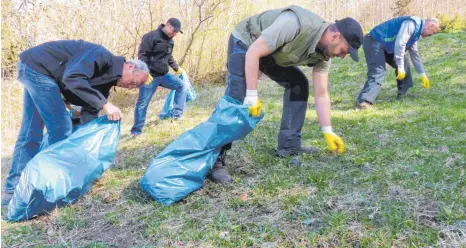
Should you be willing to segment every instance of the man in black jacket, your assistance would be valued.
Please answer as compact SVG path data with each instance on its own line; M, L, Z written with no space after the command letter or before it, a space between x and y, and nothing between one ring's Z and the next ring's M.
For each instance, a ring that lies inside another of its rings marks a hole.
M81 117L82 124L95 118L100 110L107 115L109 120L119 120L123 117L120 109L107 101L110 90L113 86L128 88L136 88L141 86L148 78L149 69L144 62L137 60L125 61L124 57L116 56L100 45L79 40L63 40L45 43L29 49L21 53L18 65L18 80L24 85L23 116L20 132L16 143L9 174L6 180L5 193L2 199L2 206L8 204L19 180L21 173L29 161L38 153L43 137L44 125L47 129L49 145L66 138L71 134L72 128L71 118L66 110L62 96L71 104L82 106Z
M146 62L150 69L150 73L153 77L152 83L145 85L139 89L139 94L134 113L134 125L131 130L133 137L141 134L145 122L148 105L159 84L160 86L170 89L175 90L174 105L172 116L175 120L181 118L185 107L186 101L187 87L178 76L181 74L182 70L173 58L172 53L174 45L173 37L179 32L182 33L181 29L181 24L179 20L175 18L170 18L166 24L162 24L156 29L144 35L140 45L138 55L140 60ZM170 67L177 73L174 75L168 73Z

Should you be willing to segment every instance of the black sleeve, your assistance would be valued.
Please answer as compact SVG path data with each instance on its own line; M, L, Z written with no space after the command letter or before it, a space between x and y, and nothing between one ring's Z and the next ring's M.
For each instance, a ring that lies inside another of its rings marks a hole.
M93 77L95 71L104 68L111 68L111 53L104 49L95 49L86 51L72 60L68 61L63 77L63 82L69 90L95 109L100 110L103 105L107 103L107 99L102 93L95 89L93 89L89 83L89 79Z
M174 71L178 71L179 67L179 66L173 57L171 53L170 56L168 60L168 63L170 66ZM173 44L172 51L173 51L174 46Z
M139 46L138 53L138 59L148 64L149 60L148 62L147 52L151 52L152 48L152 39L151 39L149 34L145 34L143 37Z
M171 68L173 68L174 71L178 71L179 67L179 66L174 59L172 55L171 54L168 60L168 62Z

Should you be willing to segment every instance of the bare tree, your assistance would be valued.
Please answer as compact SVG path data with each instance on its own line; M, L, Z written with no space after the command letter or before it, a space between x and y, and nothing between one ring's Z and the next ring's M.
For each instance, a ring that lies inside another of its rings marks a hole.
M396 16L401 16L409 14L409 6L413 0L397 0L395 1L394 14Z
M223 1L217 0L212 1L210 2L207 0L196 0L198 1L194 1L194 6L195 5L198 16L197 23L194 27L193 31L191 33L191 38L186 46L185 50L179 62L180 65L184 65L183 64L190 49L195 39L195 35L199 30L202 25L208 20L215 17L215 13L218 8Z

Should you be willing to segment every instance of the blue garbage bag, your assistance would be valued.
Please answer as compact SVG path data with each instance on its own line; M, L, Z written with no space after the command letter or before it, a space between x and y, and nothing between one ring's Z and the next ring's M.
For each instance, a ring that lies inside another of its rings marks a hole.
M175 94L176 90L171 90L167 96L166 100L162 109L160 113L159 112L159 117L161 120L173 117L174 101ZM185 73L184 69L179 77L187 87L188 88L186 102L193 101L196 99L196 93L186 72Z
M102 176L103 172L111 167L116 154L120 133L120 122L110 121L105 115L84 125L80 126L66 139L46 147L35 156L26 166L21 176L8 207L7 219L11 221L27 220L35 216L49 212L56 208L74 203L82 196L90 190L94 181Z
M263 114L259 117L253 117L249 116L247 107L231 97L225 96L219 102L211 117L205 122L184 133L177 139L165 148L157 157L153 159L140 182L140 186L155 200L165 205L170 205L182 199L192 192L200 188L203 184L206 176L208 172L212 167L220 152L222 146L244 137L252 131L255 126L262 118Z

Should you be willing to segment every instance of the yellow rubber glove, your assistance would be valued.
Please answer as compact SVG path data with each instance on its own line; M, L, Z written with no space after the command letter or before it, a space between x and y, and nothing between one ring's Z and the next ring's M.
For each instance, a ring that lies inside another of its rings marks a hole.
M147 85L151 84L152 80L153 82L153 77L149 74L148 73L148 78L145 83Z
M402 80L406 77L406 73L405 73L404 69L403 69L399 67L397 72L397 76L396 79L398 80Z
M430 82L426 75L421 75L421 79L420 77L422 84L422 86L427 89L431 88L430 87Z
M332 131L331 132L331 127L323 127L322 129L330 128L330 130L328 131L323 131L324 137L328 145L329 150L332 152L337 152L341 154L344 153L344 143L342 139Z
M175 75L179 77L182 73L183 70L180 66L179 68L175 73Z
M256 104L251 106L250 105L248 109L249 111L249 115L253 117L259 117L261 115L262 109L262 105L260 101L261 100L257 100Z

